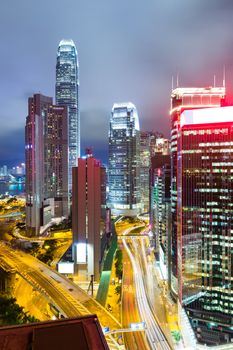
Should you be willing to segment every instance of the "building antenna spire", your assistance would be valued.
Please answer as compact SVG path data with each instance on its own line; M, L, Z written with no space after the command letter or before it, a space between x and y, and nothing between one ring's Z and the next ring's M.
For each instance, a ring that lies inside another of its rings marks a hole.
M174 78L172 74L172 92L174 88Z
M224 89L226 85L225 74L226 76L225 67L225 63L223 66L223 85Z
M179 86L179 72L177 71L176 84L178 88Z
M214 73L214 87L216 87L216 75Z

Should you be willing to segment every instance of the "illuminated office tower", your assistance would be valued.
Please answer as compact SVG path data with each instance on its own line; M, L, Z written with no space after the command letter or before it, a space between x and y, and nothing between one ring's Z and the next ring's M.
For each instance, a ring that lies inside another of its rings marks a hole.
M44 159L45 172L44 193L44 198L54 198L54 210L53 217L68 217L68 150L67 109L66 107L51 105L53 106L49 106L45 114L44 123L44 150L45 154Z
M3 176L7 176L8 174L8 169L6 165L3 165L3 169L2 167L3 171L2 174L3 172Z
M28 115L26 119L25 136L26 184L25 183L26 201L26 225L29 232L34 235L39 235L41 226L45 226L50 222L52 217L67 216L68 211L67 204L68 184L67 179L68 175L67 168L68 149L67 140L67 118L66 107L58 107L52 105L52 98L44 96L40 94L36 94L28 99Z
M178 217L179 213L177 211L177 137L180 126L180 114L187 109L209 107L218 107L225 103L225 87L209 87L207 88L177 88L172 91L171 98L171 109L170 113L171 117L171 202L172 228L171 251L171 290L174 296L178 296L178 276L179 272L178 270L182 268L181 260L181 256L178 256L177 250L178 240L177 233Z
M167 279L170 275L170 252L168 248L170 246L171 220L171 204L170 187L171 179L170 158L170 154L163 154L157 151L151 159L150 178L150 220L151 230L153 234L154 244L157 261L159 262L161 271L163 275L163 278Z
M78 166L72 169L73 174L72 193L72 220L73 242L73 251L75 266L75 272L78 276L80 280L89 280L93 274L94 275L94 279L98 281L100 273L101 253L101 239L104 233L104 222L101 216L101 211L103 214L103 208L106 198L103 197L103 193L107 193L104 188L106 184L105 179L105 169L98 160L95 159L89 151L86 158L78 158Z
M150 195L149 191L150 187L150 175L149 177L151 162L151 158L154 154L159 152L163 154L169 154L169 147L170 141L164 138L162 134L158 132L150 131L140 131L140 185L141 207L144 212L149 212L150 204Z
M138 114L135 106L131 102L127 103L114 104L112 110L110 121L109 138L109 189L108 204L111 209L113 215L128 215L132 216L137 215L140 211L141 204L140 201L140 167L139 122Z
M68 177L69 189L71 192L72 180L72 167L77 166L77 160L80 156L80 121L79 98L79 68L77 51L74 42L71 40L62 40L60 41L57 53L56 76L56 105L62 106L66 106L68 111L68 131L69 135L68 139L69 149L69 164L68 168L69 170Z
M189 314L200 332L199 337L205 339L207 328L212 327L212 339L206 340L209 344L213 341L217 341L214 334L220 329L223 336L223 341L229 340L229 336L223 334L229 332L233 339L233 333L231 329L233 322L233 305L232 301L233 289L233 196L233 107L220 107L216 108L185 110L180 117L180 129L177 140L177 210L178 214L177 237L177 246L179 261L179 269L178 278L180 303L186 306Z
M158 137L156 140L153 151L155 152L153 153L161 153L165 155L171 154L170 153L170 140L167 139L163 137Z
M25 183L26 201L26 226L33 234L38 235L40 232L40 226L42 226L44 222L43 213L44 187L44 140L43 135L44 131L43 126L43 119L47 109L52 103L52 98L40 94L36 94L28 99L28 115L26 119L25 136L25 153L26 175Z
M21 163L21 166L20 166L22 170L22 173L21 171L22 175L25 175L25 163Z
M140 178L141 200L141 204L143 212L148 212L149 210L149 172L151 160L150 148L151 140L151 133L149 132L142 132L141 130L140 135Z

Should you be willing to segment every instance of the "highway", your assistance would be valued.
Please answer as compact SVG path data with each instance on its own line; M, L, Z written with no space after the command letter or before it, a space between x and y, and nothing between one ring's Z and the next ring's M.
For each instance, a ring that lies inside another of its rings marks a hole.
M123 238L122 241L124 248L127 253L133 268L133 274L136 294L136 298L140 317L142 321L146 322L146 328L145 333L151 350L167 350L171 349L162 331L160 326L155 318L151 308L146 289L144 282L144 272L142 267L140 263L140 256L141 254L138 250L137 241L140 238ZM131 242L129 244L127 240ZM129 348L132 350L135 348Z
M140 262L140 264L143 270L144 283L147 293L148 300L154 316L156 320L159 324L162 330L170 344L174 344L173 343L167 322L166 311L165 303L167 302L166 297L163 293L164 291L159 288L157 274L155 266L155 262L151 254L147 257L146 250L149 245L148 237L137 238L133 243L134 245L134 251Z
M128 328L130 323L140 322L142 321L139 314L137 306L136 296L136 292L134 284L134 280L132 272L132 264L126 250L123 248L123 264L124 268L122 289L122 325L124 328ZM150 348L147 340L145 336L145 332L144 331L140 332L135 332L125 333L124 336L125 342L127 349L132 350L149 350Z
M75 284L47 266L35 258L27 254L20 251L15 251L8 246L0 242L0 257L22 277L45 296L65 317L75 317L79 315L96 314L100 322L103 327L110 327L111 330L121 328L121 324L104 308ZM114 344L114 340L110 335L107 339L111 349L118 349L117 344Z

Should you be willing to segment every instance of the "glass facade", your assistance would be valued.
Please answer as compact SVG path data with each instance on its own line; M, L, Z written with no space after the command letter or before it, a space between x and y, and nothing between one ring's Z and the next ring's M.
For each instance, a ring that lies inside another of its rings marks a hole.
M210 110L203 109L196 112L199 117L200 124L196 124L195 118L191 119L184 120L178 140L178 192L177 209L179 213L178 220L178 254L182 263L182 267L178 273L179 282L181 286L179 290L180 301L184 304L188 304L198 298L198 303L208 316L212 313L212 321L218 319L222 325L228 323L229 327L233 325L233 225L232 217L233 211L233 107L212 108L213 115L218 115L219 122L211 123ZM223 122L225 112L229 113L232 122ZM185 111L182 117L191 112L195 117L195 111Z
M140 200L140 143L139 120L136 108L132 103L123 103L121 104L114 104L113 107L110 120L109 139L109 191L108 204L111 209L113 214L136 215L139 213L141 205Z
M140 132L140 177L141 199L141 204L143 212L148 212L149 210L149 172L150 166L151 160L150 162L151 157L150 152L150 141L151 137L149 132Z
M45 114L44 121L44 165L45 169L44 194L45 198L55 198L54 211L55 217L68 216L68 152L67 111L66 107L56 106L49 106L49 107Z
M185 110L194 108L213 107L218 107L224 104L225 98L225 87L208 87L206 88L177 88L172 91L171 100L171 109L170 113L171 117L171 196L172 228L171 251L171 289L174 296L178 296L178 268L182 269L182 259L177 255L178 239L177 231L179 214L177 211L177 175L179 170L177 166L178 161L177 156L177 139L180 128L180 115Z
M171 223L170 214L171 210L170 205L170 180L170 163L164 163L165 164L158 168L154 169L153 173L152 200L152 228L155 233L156 244L155 245L155 250L158 254L161 267L164 267L164 270L170 270L170 262L168 246L168 240L170 236ZM163 276L167 278L167 272L165 272Z
M26 176L25 180L26 206L26 223L27 229L32 231L34 235L39 235L40 231L40 226L44 224L43 215L44 185L44 117L48 108L53 102L51 97L44 96L40 94L36 94L28 99L28 116L26 117L25 134L25 154Z
M67 111L65 107L54 106L51 97L44 96L40 94L36 94L28 99L28 115L26 119L25 134L26 186L25 185L26 199L26 227L38 236L40 232L40 227L48 224L52 217L68 216L68 171L67 166L68 162L67 127Z
M160 263L160 267L163 275L163 277L167 279L169 275L167 271L171 272L170 271L170 250L167 248L171 245L169 241L171 236L171 209L170 186L171 179L170 162L170 154L164 154L160 152L156 152L154 156L151 158L150 181L150 223L154 238L154 244L155 248L156 258Z
M150 187L150 175L151 159L156 153L167 154L169 153L169 144L170 144L169 140L165 139L162 134L158 132L148 131L145 132L141 131L140 134L140 177L141 199L141 205L143 212L149 212L150 208L150 195L149 191Z
M232 122L227 123L203 124L183 125L178 144L178 165L180 170L178 178L178 209L180 213L180 225L178 225L178 237L182 235L182 245L177 246L182 257L182 300L184 301L199 290L204 291L209 302L204 306L208 309L233 314L232 292L233 268L233 224L232 220L233 206L233 117ZM205 120L205 110L199 111ZM233 107L229 108L233 116Z
M74 42L71 40L62 40L59 45L57 53L56 76L56 105L63 106L67 106L68 112L69 157L69 176L68 180L69 184L69 189L71 192L72 180L72 167L77 166L77 160L80 156L80 122L79 99L79 68L77 52Z

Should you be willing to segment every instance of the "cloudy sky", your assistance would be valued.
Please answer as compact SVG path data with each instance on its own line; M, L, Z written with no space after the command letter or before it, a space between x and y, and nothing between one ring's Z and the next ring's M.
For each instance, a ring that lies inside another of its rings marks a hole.
M81 0L19 0L7 0L0 3L0 33L1 37L0 74L0 165L4 163L11 164L24 159L24 128L27 111L27 98L34 93L39 92L54 97L56 53L59 41L63 38L72 38L77 46L80 65L80 94L82 151L88 146L93 146L97 156L105 161L107 157L107 135L110 111L114 102L131 101L137 106L142 130L158 130L169 136L169 110L171 86L171 77L179 72L180 86L213 86L213 77L216 73L218 86L222 84L222 71L225 64L227 76L227 86L230 96L233 84L233 0Z

